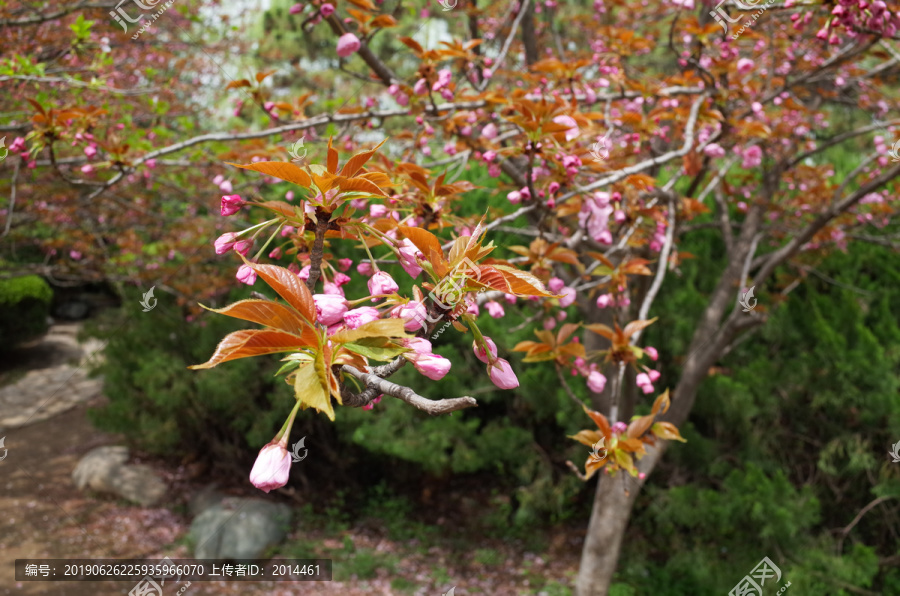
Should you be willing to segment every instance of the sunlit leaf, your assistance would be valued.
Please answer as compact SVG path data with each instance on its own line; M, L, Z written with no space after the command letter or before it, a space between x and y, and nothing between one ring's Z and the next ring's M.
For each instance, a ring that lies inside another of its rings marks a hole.
M312 182L309 174L294 163L288 162L265 161L245 165L226 162L230 165L241 168L256 171L283 180L293 183L305 188L309 188Z

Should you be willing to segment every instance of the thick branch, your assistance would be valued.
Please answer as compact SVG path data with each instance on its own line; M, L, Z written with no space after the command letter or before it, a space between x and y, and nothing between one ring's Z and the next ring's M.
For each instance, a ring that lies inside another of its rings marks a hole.
M431 415L445 414L471 407L477 407L477 403L474 398L467 396L436 401L430 400L417 394L411 389L388 381L374 374L363 372L349 365L342 365L341 370L361 381L371 388L375 389L380 393L393 396Z

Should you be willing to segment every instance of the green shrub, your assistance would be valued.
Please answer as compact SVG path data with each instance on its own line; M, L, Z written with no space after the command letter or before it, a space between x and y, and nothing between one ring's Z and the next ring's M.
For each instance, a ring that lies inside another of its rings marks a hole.
M221 471L225 469L245 474L257 451L274 436L293 404L290 388L273 376L278 364L277 358L240 359L209 370L191 371L187 366L207 361L218 342L224 335L242 327L240 321L205 312L189 323L179 311L165 307L161 298L159 307L143 313L136 295L125 300L120 311L86 328L87 333L108 340L105 362L95 371L104 375L104 392L110 403L89 413L99 429L125 434L132 445L150 453L204 460Z
M10 348L25 341L36 338L47 331L47 320L53 295L52 290L44 279L36 275L30 275L0 281L0 350Z

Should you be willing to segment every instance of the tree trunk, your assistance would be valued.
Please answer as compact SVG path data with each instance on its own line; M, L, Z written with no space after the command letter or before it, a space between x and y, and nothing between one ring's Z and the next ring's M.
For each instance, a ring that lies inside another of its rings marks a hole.
M583 549L575 589L576 596L606 596L612 583L618 560L622 541L626 530L634 502L644 481L629 476L624 472L619 472L614 478L600 472L595 493L590 522ZM661 443L656 447L650 447L646 456L636 463L639 471L648 475L665 451L665 443Z

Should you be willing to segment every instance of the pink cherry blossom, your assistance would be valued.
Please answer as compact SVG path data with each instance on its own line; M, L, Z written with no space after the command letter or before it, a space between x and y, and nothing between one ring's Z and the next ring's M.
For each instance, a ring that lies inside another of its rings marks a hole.
M403 354L404 358L411 362L418 371L425 376L433 380L440 380L448 373L451 367L451 361L442 356L429 353L423 353L411 352Z
M238 269L236 276L239 281L247 285L254 285L257 278L257 274L252 268L245 264Z
M498 131L497 126L493 123L488 123L482 130L482 136L488 140L496 138L498 135Z
M343 314L343 320L346 324L347 328L351 329L355 329L365 324L380 319L380 312L374 308L365 306L347 311Z
M237 234L228 232L224 234L215 240L214 245L216 254L221 255L230 251L233 247L237 238Z
M501 304L495 301L488 301L485 305L489 315L493 318L500 318L504 316L505 312Z
M473 350L477 358L482 362L487 364L489 360L486 352L483 348L479 348L477 344L473 341ZM497 347L494 341L485 335L483 338L492 358L497 358Z
M250 482L256 487L267 493L274 489L285 486L288 481L292 458L286 447L286 438L279 442L272 442L266 445L261 449L250 473Z
M415 279L422 273L422 267L417 264L416 257L424 257L418 249L410 240L404 239L398 250L400 263L406 273Z
M598 371L591 371L587 378L587 386L592 392L599 393L603 392L607 380L605 376Z
M568 128L565 133L565 138L567 142L578 137L580 133L577 123L571 116L561 115L553 118L553 122L569 127Z
M556 294L558 294L561 289L565 286L565 281L557 277L552 277L549 281L547 286L550 291Z
M358 51L361 46L360 42L356 35L348 32L344 34L338 39L337 46L337 54L341 57L347 57Z
M329 3L324 3L320 8L320 12L325 19L335 12L335 7Z
M381 271L377 271L368 281L368 288L371 295L393 294L399 290L399 286L388 273ZM373 301L378 300L373 298Z
M426 307L420 302L416 301L410 301L409 303L398 306L391 311L391 316L397 318L406 319L404 327L407 331L414 331L422 327L427 315Z
M343 320L343 316L347 312L348 308L345 300L342 296L333 294L315 294L313 297L317 311L317 319L319 323L328 326L335 324Z
M372 410L375 404L379 404L382 399L383 395L380 395L374 399L368 404L364 406L361 407L362 410Z
M658 351L654 347L648 346L644 348L644 352L651 360L656 361L658 360Z
M565 308L571 305L575 300L577 295L575 290L570 287L564 287L561 293L563 297L559 299L559 305L561 308Z
M493 365L488 365L488 370L491 381L500 389L513 389L519 386L519 382L508 361L499 357Z

